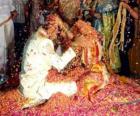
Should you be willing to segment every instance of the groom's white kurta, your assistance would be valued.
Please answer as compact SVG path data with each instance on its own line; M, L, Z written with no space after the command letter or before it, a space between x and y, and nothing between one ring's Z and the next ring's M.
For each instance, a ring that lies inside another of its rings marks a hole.
M34 39L29 40L25 47L23 60L22 67L22 71L20 75L20 87L22 88L22 92L25 97L30 98L37 100L49 99L52 95L53 94L60 92L68 96L70 96L77 92L77 87L75 82L74 81L68 82L55 83L51 83L47 82L47 75L49 70L53 67L54 67L59 71L63 69L76 55L74 51L70 48L61 56L58 55L54 50L54 46L52 40L48 39L37 39L34 37L33 36Z

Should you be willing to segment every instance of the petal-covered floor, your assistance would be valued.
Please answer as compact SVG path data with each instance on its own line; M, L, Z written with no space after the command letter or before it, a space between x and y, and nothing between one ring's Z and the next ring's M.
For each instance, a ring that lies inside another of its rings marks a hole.
M46 115L57 116L92 116L96 115L100 116L105 115L114 116L118 115L129 116L139 116L140 112L140 85L136 83L136 81L124 77L116 76L118 75L113 75L110 79L110 83L103 89L94 94L90 93L89 92L89 96L80 96L80 94L74 95L73 97L69 98L64 95L60 93L56 94L55 95L51 97L51 99L47 101L43 104L33 108L21 109L22 104L25 103L26 100L22 97L17 88L11 89L6 91L0 92L0 115L3 116L26 116L24 115L33 116L42 116Z

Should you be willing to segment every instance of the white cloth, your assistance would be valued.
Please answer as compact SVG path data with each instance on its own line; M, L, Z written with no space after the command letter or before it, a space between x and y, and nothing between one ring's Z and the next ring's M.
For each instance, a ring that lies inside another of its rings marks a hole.
M0 39L1 37L0 42L0 69L4 68L4 67L6 60L6 44L5 46L6 42L5 44L5 38L4 40L5 36L5 33L3 28L5 27L0 27Z
M11 0L0 0L0 23L4 22L3 21L8 19L11 14L10 14L12 10L13 12L15 9L15 7L13 5L13 1Z
M1 26L0 27L0 70L1 68L5 68L6 67L2 67L6 64L7 57L6 53L7 55L7 48L9 45L9 44L13 43L14 39L13 41L14 37L14 29L13 22L14 21L10 20ZM14 6L12 4L12 0L0 0L0 23L1 23L8 19L10 16L11 15L10 12L15 10Z
M25 23L25 15L24 8L26 4L28 1L29 0L13 0L13 5L14 5L16 10L18 14L14 21L16 23Z
M12 42L13 44L14 39L13 41L14 35L14 29L13 22L14 21L10 20L9 21L0 27L0 69L5 67L2 67L5 65L6 67L7 55L7 48Z
M57 83L51 83L47 82L47 78L48 72L52 67L54 67L59 71L63 69L76 55L74 51L70 48L61 56L60 56L54 51L54 47L53 42L49 39L39 39L35 37L32 38L34 39L29 40L26 45L24 50L24 54L22 66L22 70L20 76L20 87L22 88L22 92L25 97L30 98L37 100L49 99L52 95L58 92L60 92L68 96L70 96L77 92L77 87L75 82L73 81L69 82Z

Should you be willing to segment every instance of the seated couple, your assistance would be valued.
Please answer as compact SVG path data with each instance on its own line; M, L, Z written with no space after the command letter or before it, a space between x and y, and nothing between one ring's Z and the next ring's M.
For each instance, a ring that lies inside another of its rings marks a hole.
M53 94L60 92L68 96L72 96L78 92L78 87L76 81L70 80L72 81L49 82L47 79L49 72L52 68L56 68L59 73L62 73L62 71L67 70L68 64L69 66L71 62L77 58L77 54L75 50L75 46L79 46L83 49L81 58L81 62L87 67L91 69L93 72L100 66L95 67L90 65L92 61L92 65L93 64L98 64L98 63L101 59L101 49L101 45L99 45L101 40L95 39L93 38L97 38L97 35L93 28L86 23L80 20L72 28L73 31L70 31L67 24L63 22L59 16L55 14L53 15L48 16L47 21L47 25L40 27L37 31L29 40L26 44L23 55L22 69L20 75L20 91L23 95L25 97L29 99L28 103L23 104L23 108L34 106L42 103L46 100L50 98ZM104 65L101 64L99 65L105 69L105 74L102 70L104 76L103 78L104 82L100 88L102 88L107 84L108 80L108 76L109 76ZM91 43L87 41L87 44L81 41L87 37L82 38L84 34L86 35L84 32L91 36L88 40L92 39L92 45ZM81 24L87 28L87 33L81 26ZM65 49L65 50L60 49L60 46L64 48L63 44L66 44ZM78 41L71 42L73 43L67 42L72 40L74 38ZM64 42L58 40L63 40L70 39ZM80 30L78 31L76 33L76 30ZM89 56L86 58L84 57ZM89 46L86 45L88 44Z

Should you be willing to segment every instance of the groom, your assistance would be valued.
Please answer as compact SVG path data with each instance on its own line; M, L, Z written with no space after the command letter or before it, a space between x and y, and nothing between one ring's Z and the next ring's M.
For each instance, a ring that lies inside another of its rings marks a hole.
M55 35L57 32L58 28L54 28L52 25L48 30L43 29L45 28L40 27L27 43L24 50L22 66L20 77L20 91L23 95L25 97L31 99L28 103L24 104L23 108L30 107L41 103L48 99L54 94L58 92L60 92L68 96L70 96L76 93L77 91L77 87L76 82L72 81L66 82L48 82L47 79L48 71L54 67L55 68L59 71L63 70L67 65L76 55L72 48L69 47L67 51L61 55L58 55L55 51L53 40L58 38ZM52 16L53 20L49 22L50 24L54 23L57 24L53 26L58 26L58 27L63 29L60 30L65 30L64 27L65 28L61 20L58 16ZM56 33L54 33L54 37L52 37L53 33L49 33L49 32L51 28L55 30Z

